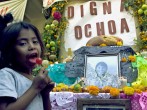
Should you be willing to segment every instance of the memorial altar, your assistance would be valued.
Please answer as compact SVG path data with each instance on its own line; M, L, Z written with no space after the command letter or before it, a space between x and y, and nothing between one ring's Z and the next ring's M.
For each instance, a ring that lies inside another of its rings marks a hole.
M58 84L63 83L69 86L74 85L77 79L84 77L86 84L92 86L90 85L96 86L100 89L106 86L111 86L116 87L119 91L120 87L128 86L132 88L132 91L127 90L128 94L133 93L125 97L121 90L118 99L129 99L131 103L131 106L129 110L147 110L147 95L146 91L147 83L146 75L147 61L143 58L146 58L140 52L144 49L146 49L146 24L146 19L146 14L144 13L146 10L146 1L136 1L113 0L109 1L101 0L93 0L95 1L87 0L80 0L70 1L61 0L61 2L55 2L55 1L46 3L47 6L44 5L44 11L50 13L46 16L47 22L44 27L43 40L47 49L46 55L49 61L50 66L48 68L49 72L48 74L51 79ZM87 98L92 100L93 96L87 92L65 92L61 90L57 90L57 92L51 92L50 97L52 108L52 110L77 110L77 100L80 98ZM117 78L116 84L110 77L106 80L104 77L105 82L110 82L108 83L101 83L104 85L100 85L100 83L95 83L98 81L95 73L96 62L100 62L102 61L107 63L108 67L108 72L111 73L111 76L115 75ZM102 99L112 99L110 93L102 92L101 91L93 98ZM123 84L121 78L125 79L125 83ZM137 12L142 9L142 14ZM141 89L144 88L144 91ZM110 79L112 82L111 84Z
M53 110L77 110L77 99L80 98L93 98L89 93L80 93L64 92L51 92L50 94L50 98L52 109ZM131 106L130 110L147 110L147 92L144 92L140 94L135 94L131 96L128 97L128 100L129 98L131 102ZM110 94L108 93L100 93L94 98L100 99L108 99L110 98ZM121 94L120 97L121 99Z

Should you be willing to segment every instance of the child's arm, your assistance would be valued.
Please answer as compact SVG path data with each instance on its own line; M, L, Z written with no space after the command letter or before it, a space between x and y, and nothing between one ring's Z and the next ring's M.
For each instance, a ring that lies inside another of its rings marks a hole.
M53 89L54 86L54 83L52 82L48 84L41 92L42 98L43 98L43 102L44 110L51 110L50 94L49 96L50 91Z
M9 102L5 100L0 102L0 110L25 110L25 109L30 103L39 92L39 90L38 92L35 88L31 87L23 94L23 95L14 102L10 103Z

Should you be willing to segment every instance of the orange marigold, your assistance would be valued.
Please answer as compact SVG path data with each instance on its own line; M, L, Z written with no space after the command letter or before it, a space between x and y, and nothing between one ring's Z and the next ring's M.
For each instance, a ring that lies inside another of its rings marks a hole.
M123 62L127 62L127 60L124 56L121 60Z
M103 43L101 44L99 45L101 46L107 46L107 45Z
M136 61L136 57L131 55L128 57L129 61L134 62Z
M94 95L98 95L99 91L99 88L97 86L91 85L92 86L88 86L87 89L89 93L89 94Z
M110 93L110 89L113 87L110 86L106 86L102 88L102 91L106 93Z
M120 92L118 88L111 88L110 91L110 95L114 97L115 97L119 96Z
M134 89L134 92L140 94L143 92L139 89Z

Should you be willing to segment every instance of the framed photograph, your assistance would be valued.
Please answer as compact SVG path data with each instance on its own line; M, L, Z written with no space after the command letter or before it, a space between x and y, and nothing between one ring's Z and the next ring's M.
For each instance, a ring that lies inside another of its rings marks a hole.
M105 86L119 87L120 68L120 60L119 56L121 55L118 54L100 54L96 55L85 55L85 67L84 76L86 80L85 83L87 85L95 85L101 88Z
M79 99L81 98L77 99L77 110L131 110L131 103L129 99L85 99L87 98Z

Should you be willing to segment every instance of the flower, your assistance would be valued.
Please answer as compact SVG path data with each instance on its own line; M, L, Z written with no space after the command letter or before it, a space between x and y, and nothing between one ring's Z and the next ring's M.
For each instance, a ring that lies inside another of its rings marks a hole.
M124 56L121 60L121 62L127 62L127 60Z
M119 96L120 92L119 89L115 88L111 88L110 90L110 94L112 97L116 97Z
M99 91L99 88L96 86L92 85L87 87L87 92L88 90L89 94L94 95L98 95Z
M60 2L55 2L50 8L52 9L52 13L50 14L53 15L49 17L46 22L44 27L43 38L44 45L46 46L45 57L46 57L45 59L49 60L49 63L52 64L56 62L57 60L59 63L59 59L62 59L60 58L59 57L60 47L61 43L60 39L63 35L64 37L65 30L67 26L68 22L67 18L64 16L62 14L64 10L64 7L67 2L68 1L58 1ZM49 42L53 41L54 43L54 45Z
M106 93L109 93L111 88L113 87L110 86L106 86L102 88L102 91Z
M124 44L120 41L118 41L117 44L117 46L122 46Z
M126 87L123 88L124 93L127 95L133 95L134 93L134 89L131 87L126 86Z
M134 89L134 92L137 93L141 94L143 92L139 89Z
M128 55L128 60L132 62L135 62L136 61L136 57L131 55L129 57Z
M60 21L60 20L62 16L60 12L57 11L53 13L53 15L54 19Z
M107 46L107 45L103 43L101 44L99 45L101 46Z

